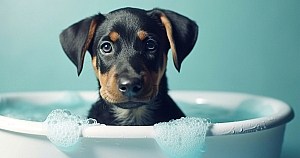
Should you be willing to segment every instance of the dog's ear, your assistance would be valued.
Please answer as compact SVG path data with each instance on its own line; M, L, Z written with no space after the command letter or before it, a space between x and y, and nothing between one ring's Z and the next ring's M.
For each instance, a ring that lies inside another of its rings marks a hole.
M194 46L196 42L198 35L198 27L196 23L188 18L175 12L169 10L165 10L156 8L152 10L151 9L150 14L157 16L159 16L161 22L165 28L170 45L171 51L172 51L173 61L176 68L179 73L181 65L181 64L185 57L190 53Z
M93 39L96 29L98 25L104 18L105 17L100 14L99 15L87 18L80 21L70 26L61 32L60 37L60 42L64 51L69 58L75 65L77 67L77 71L78 75L79 76L82 70L84 61L84 57L87 50L91 53L90 49L90 45Z

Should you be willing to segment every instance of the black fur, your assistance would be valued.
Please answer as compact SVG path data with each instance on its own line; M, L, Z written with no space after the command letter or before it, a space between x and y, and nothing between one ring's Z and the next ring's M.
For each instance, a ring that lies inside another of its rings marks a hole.
M99 123L103 123L109 125L153 125L153 124L179 118L185 116L168 94L168 87L165 72L166 65L165 60L167 53L170 48L171 42L175 42L176 50L173 54L174 63L178 71L180 71L181 64L184 59L190 52L194 46L198 35L198 27L195 22L175 12L161 9L145 10L133 8L123 8L111 12L107 14L99 14L82 20L72 25L63 31L60 35L60 41L64 51L77 68L78 76L81 72L85 53L87 50L96 61L95 72L98 78L100 93L99 99L90 109L88 117L95 118ZM166 17L172 27L165 27L169 23L164 23L161 18L162 16ZM141 30L147 33L144 35L137 35ZM118 85L100 85L106 82ZM100 81L99 75L106 77ZM111 33L116 31L117 35L111 35ZM158 92L152 86L157 86ZM107 90L103 93L101 89ZM168 36L172 33L172 37Z
M149 119L141 122L143 123L141 124L137 122L129 122L125 125L152 125L159 122L163 122L183 117L184 115L167 93L168 89L167 88L167 81L166 77L164 77L161 82L160 92L156 98L158 105L153 105L156 103L151 103L148 105L144 105L147 106L154 106L153 109L149 107L151 111L152 109L154 114L150 117L154 118L153 120ZM114 117L114 113L111 109L113 105L107 105L100 95L100 98L96 103L92 105L92 107L89 112L89 117L94 118L102 123L104 123L110 125L118 125L122 124L121 121L116 120L116 117Z

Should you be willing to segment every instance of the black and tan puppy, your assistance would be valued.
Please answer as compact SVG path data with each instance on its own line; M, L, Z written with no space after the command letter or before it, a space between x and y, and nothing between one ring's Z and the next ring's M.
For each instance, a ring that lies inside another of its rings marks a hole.
M168 94L167 80L165 76L168 50L171 49L175 67L179 71L183 59L190 53L194 46L198 35L198 27L195 22L175 12L161 9L145 10L133 8L123 8L111 12L107 14L98 14L80 21L65 29L60 35L60 41L64 51L72 62L76 65L78 74L82 71L85 53L88 51L92 58L92 64L99 83L99 90L100 98L90 109L88 117L96 119L99 123L103 123L109 125L153 125L153 124L179 118L184 116L183 112L180 110Z

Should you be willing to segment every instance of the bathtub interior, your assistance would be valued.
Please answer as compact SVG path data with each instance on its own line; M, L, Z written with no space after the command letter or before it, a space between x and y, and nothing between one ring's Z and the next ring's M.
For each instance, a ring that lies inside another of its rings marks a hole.
M224 95L227 93L220 93L219 96L215 94L205 93L200 94L191 92L170 92L171 95L185 114L190 117L201 117L210 119L212 123L232 122L251 119L268 116L274 113L274 109L270 108L270 104L264 100L265 99L252 96L244 96L241 94L233 99L230 94ZM8 94L0 97L0 115L23 120L42 122L53 109L66 109L74 113L83 117L86 117L91 104L97 99L97 92L42 92L38 93L34 93L12 94ZM208 97L213 97L213 100L212 100Z

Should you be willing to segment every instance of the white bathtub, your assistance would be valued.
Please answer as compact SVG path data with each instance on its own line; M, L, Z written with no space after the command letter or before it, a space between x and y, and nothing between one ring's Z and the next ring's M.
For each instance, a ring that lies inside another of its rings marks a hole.
M186 91L171 91L170 94L178 104L182 103L193 104L195 108L204 104L210 104L216 106L215 108L223 108L232 111L236 110L242 104L248 101L251 103L244 106L251 112L257 113L259 117L245 120L219 123L213 123L209 128L206 139L205 150L202 157L209 158L222 158L226 157L231 158L279 158L281 151L286 123L293 119L293 111L288 105L281 101L271 98L238 93L218 92ZM82 136L79 143L74 147L68 151L60 149L54 145L47 139L45 130L41 122L20 120L4 116L0 116L0 157L7 158L112 158L165 158L165 156L156 142L154 138L154 133L153 126L94 126L86 128L82 131ZM12 93L0 94L0 106L7 103L7 100L13 100L31 102L36 105L44 106L60 102L66 99L78 99L78 97L90 103L97 100L97 92L31 92L29 93ZM184 105L179 105L183 110L184 112Z

